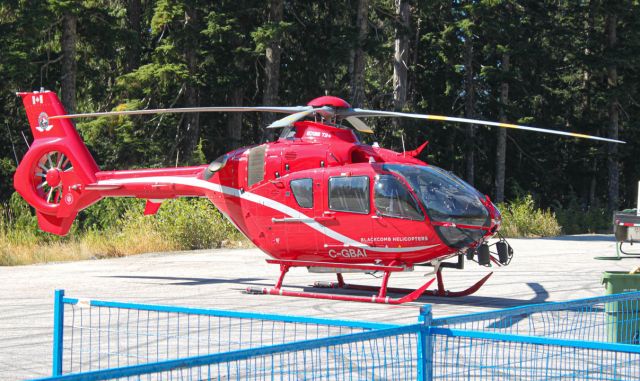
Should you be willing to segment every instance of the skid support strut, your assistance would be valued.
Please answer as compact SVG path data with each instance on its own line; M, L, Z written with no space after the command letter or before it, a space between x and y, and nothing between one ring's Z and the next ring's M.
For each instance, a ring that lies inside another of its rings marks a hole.
M273 288L261 287L248 287L245 292L253 294L263 294L302 297L322 299L390 304L400 304L410 302L415 300L421 296L429 286L433 283L435 279L431 279L418 289L414 290L407 290L408 294L400 298L392 298L387 295L388 287L387 289L388 281L392 272L397 272L405 269L397 266L377 266L379 271L383 271L384 275L382 279L382 283L380 287L372 287L371 289L377 292L377 295L367 296L360 296L333 294L317 293L287 290L282 288L283 281L286 274L291 267L307 265L308 263L301 262L293 264L294 261L284 261L280 263L280 275L277 282ZM345 284L341 273L338 273L338 284L345 288L350 288ZM368 264L363 266L370 267Z
M442 270L441 268L436 271L437 286L438 286L437 290L428 290L424 293L431 296L458 297L467 296L472 294L479 290L482 285L489 279L493 272L486 275L472 286L464 290L460 291L452 291L446 290L444 286L444 282L442 276Z

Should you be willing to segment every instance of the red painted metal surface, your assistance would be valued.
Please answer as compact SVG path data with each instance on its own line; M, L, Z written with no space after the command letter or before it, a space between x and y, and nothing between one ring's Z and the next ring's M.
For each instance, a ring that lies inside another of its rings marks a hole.
M365 271L383 271L387 274L377 297L383 297L390 272L411 269L413 265L449 257L466 249L447 245L435 229L447 223L431 221L423 204L418 204L424 218L420 220L387 217L381 218L374 202L374 183L380 175L394 176L404 185L415 199L420 200L406 180L386 170L384 164L400 164L423 167L428 165L415 158L424 145L407 155L379 147L362 144L352 130L310 121L295 122L295 135L259 146L242 148L228 153L224 165L210 176L205 176L206 165L188 167L107 171L100 170L69 119L48 120L50 116L63 114L64 110L57 96L52 91L19 93L25 106L34 141L15 173L14 182L16 190L36 211L41 229L59 235L67 234L78 212L105 197L134 197L148 200L145 214L155 214L164 199L187 196L206 197L258 247L279 262L283 269L303 263L308 267L349 268ZM329 183L332 178L366 177L370 194L366 212L354 213L331 209L329 202ZM489 213L491 221L490 227L462 226L482 230L482 239L492 236L500 227L500 214L487 197L480 200ZM301 206L293 193L292 182L297 180L311 181L311 205ZM248 162L252 151L263 163L264 173L249 184ZM346 101L333 97L319 97L310 102L311 106L351 107ZM279 294L285 271L276 287ZM481 239L466 245L471 248L476 247ZM356 300L334 297L330 299Z
M408 270L404 267L398 266L386 266L363 264L356 264L337 262L321 262L307 261L285 260L280 260L268 259L266 263L283 265L291 267L321 267L341 269L356 269L366 271L377 271L400 272Z
M333 96L322 96L311 100L308 104L308 106L317 107L330 106L336 108L351 108L350 104L344 100L340 98Z

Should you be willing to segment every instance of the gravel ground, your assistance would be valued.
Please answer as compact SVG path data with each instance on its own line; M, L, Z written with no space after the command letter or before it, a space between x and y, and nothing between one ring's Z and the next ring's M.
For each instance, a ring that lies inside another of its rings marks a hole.
M417 320L419 305L431 302L435 317L551 301L557 301L601 295L605 292L600 280L604 270L630 270L640 264L640 258L626 258L620 261L598 261L593 256L615 254L615 241L608 235L560 236L552 239L510 239L516 254L510 266L498 269L481 290L474 295L462 298L443 298L423 297L417 302L396 306L287 297L242 294L241 290L249 286L272 286L278 275L278 267L264 263L266 256L257 249L241 250L213 250L186 252L157 253L124 258L0 268L0 287L5 290L0 299L0 379L8 380L48 376L51 366L51 353L53 294L55 289L64 289L68 297L86 297L96 299L249 311L402 323L411 323ZM444 274L446 287L454 290L469 286L490 270L467 262L465 271L446 269ZM330 274L309 274L305 269L292 269L284 282L289 289L305 290L315 280L334 280ZM414 287L424 284L424 270L392 275L389 286ZM377 280L363 274L346 274L347 282L375 284ZM321 292L346 292L329 290Z

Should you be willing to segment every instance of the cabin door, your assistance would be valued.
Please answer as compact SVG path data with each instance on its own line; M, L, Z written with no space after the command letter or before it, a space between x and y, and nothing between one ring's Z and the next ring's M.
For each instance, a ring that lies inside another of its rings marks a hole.
M323 200L322 214L318 217L325 229L323 248L330 259L336 262L366 262L369 255L364 247L372 235L372 221L371 194L372 174L365 170L345 172L343 168L335 167L325 169L324 186L326 194Z
M287 243L290 254L294 256L298 260L316 260L315 256L317 255L319 242L322 243L322 233L312 227L317 225L315 224L318 210L317 205L322 202L323 193L321 183L321 178L317 178L318 174L310 171L306 171L303 173L294 173L286 183L286 189L285 196L287 206L299 212L300 216L290 219L290 221L283 225L286 230Z

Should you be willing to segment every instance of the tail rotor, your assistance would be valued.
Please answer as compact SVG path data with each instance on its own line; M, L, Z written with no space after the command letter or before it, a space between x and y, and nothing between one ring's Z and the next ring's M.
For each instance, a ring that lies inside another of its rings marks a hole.
M79 211L100 199L95 193L83 191L83 187L96 181L97 166L70 120L51 120L52 116L65 114L64 108L55 93L47 91L19 93L23 100L34 140L17 169L14 178L15 189L29 204L35 208L41 230L60 235L66 234Z
M63 153L59 151L53 151L47 153L41 157L36 168L34 170L34 184L36 194L45 202L50 205L59 205L61 201L63 192L63 187L62 174L73 170L72 164L68 157Z

